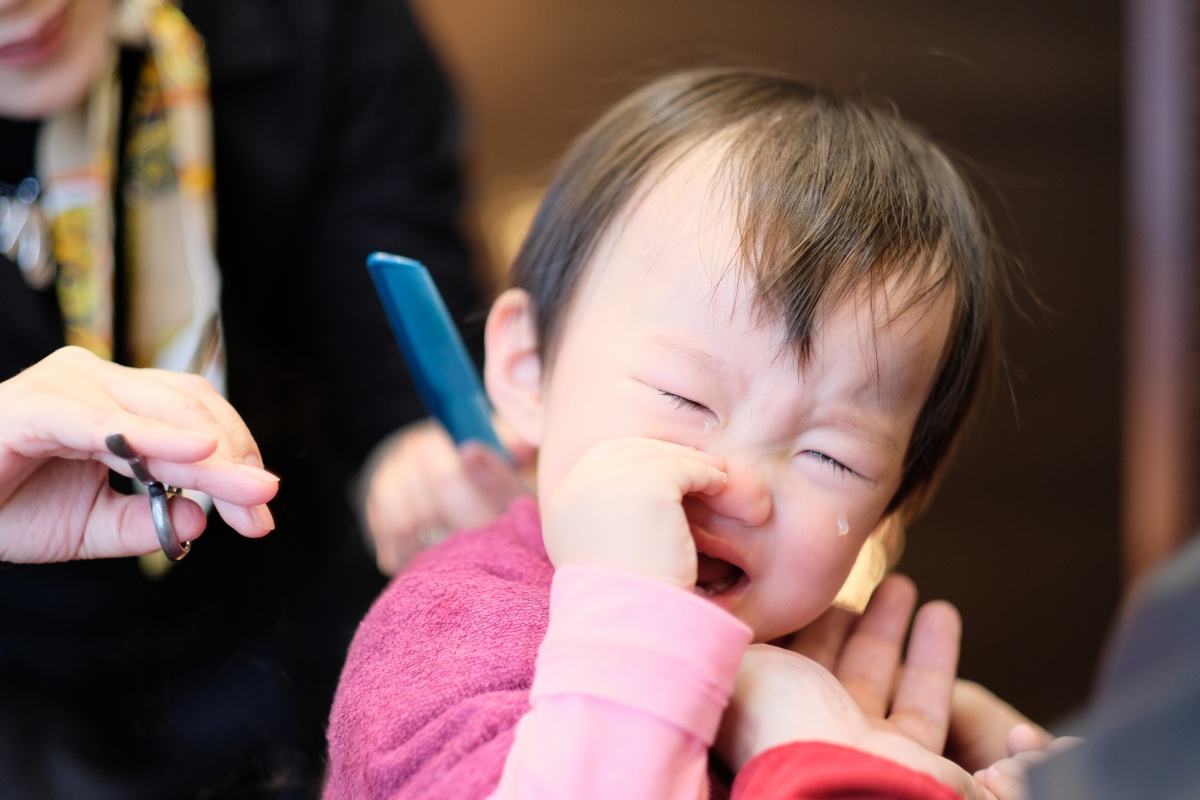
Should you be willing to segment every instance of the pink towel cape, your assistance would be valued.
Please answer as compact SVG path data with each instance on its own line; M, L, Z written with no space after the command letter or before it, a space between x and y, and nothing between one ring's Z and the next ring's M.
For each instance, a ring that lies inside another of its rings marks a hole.
M527 711L536 655L547 628L550 587L554 571L545 553L536 505L530 498L520 498L503 518L484 530L461 532L424 553L386 588L362 622L351 645L332 710L329 731L330 761L325 798L486 798L498 785L518 722ZM728 778L712 775L713 800L728 797Z

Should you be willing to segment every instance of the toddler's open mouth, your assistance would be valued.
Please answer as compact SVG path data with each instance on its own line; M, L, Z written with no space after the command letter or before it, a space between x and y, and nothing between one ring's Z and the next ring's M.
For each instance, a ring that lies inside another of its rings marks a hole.
M697 580L695 591L698 595L709 598L715 597L729 591L740 582L745 573L742 569L731 563L702 553L698 553L698 563Z

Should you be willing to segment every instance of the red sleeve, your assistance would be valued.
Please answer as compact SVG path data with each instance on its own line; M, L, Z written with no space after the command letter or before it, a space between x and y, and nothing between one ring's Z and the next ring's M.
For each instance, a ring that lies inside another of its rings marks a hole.
M912 770L897 763L848 747L820 742L797 742L770 749L750 760L737 775L732 790L732 800L913 800L963 800L958 793L926 774Z

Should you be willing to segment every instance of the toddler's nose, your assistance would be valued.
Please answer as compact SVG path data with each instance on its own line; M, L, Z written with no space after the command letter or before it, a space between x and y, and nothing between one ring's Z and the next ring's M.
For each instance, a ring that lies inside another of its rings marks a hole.
M719 494L700 497L715 514L740 521L747 526L756 527L765 523L771 514L772 502L769 484L760 466L751 459L725 456L727 480L725 488Z

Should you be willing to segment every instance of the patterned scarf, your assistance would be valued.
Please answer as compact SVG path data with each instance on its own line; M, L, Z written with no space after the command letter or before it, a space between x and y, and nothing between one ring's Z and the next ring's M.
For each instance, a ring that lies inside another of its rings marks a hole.
M176 7L163 0L121 0L116 10L110 55L83 104L46 122L38 146L38 171L43 183L42 209L50 226L53 253L58 265L57 291L64 318L67 343L82 346L109 360L113 355L114 297L113 208L122 202L126 228L125 243L126 334L131 365L200 373L224 391L224 360L218 312L220 280L214 253L213 175L207 62L202 39ZM117 65L121 46L145 48L147 55L135 87L121 87ZM127 141L119 143L121 90L132 90ZM113 185L122 144L128 168L123 187Z

